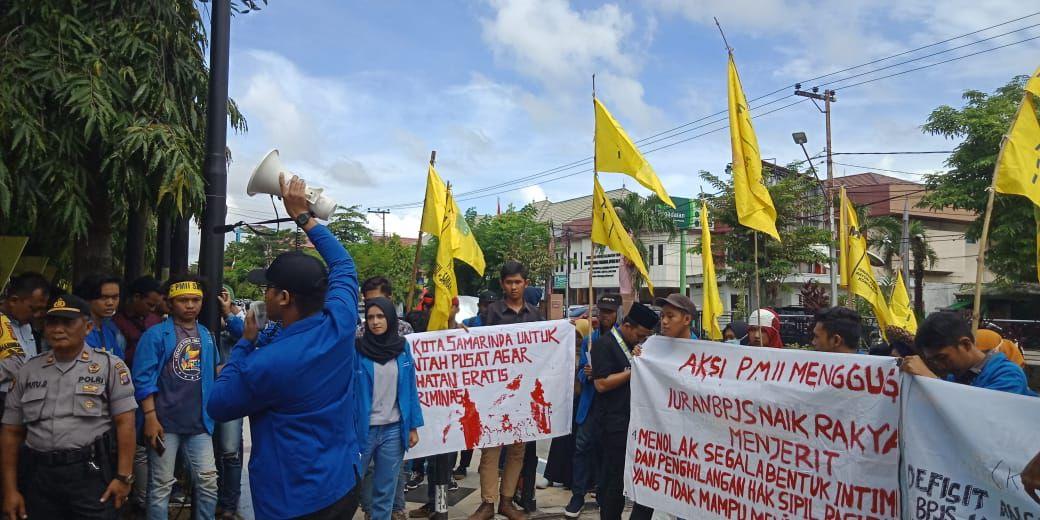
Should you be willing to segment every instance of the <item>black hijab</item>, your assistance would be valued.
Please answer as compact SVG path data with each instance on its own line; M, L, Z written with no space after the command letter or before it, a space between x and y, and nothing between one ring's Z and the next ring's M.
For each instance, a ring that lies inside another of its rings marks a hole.
M367 299L365 305L365 333L357 338L356 343L357 351L362 355L380 364L384 364L400 355L403 351L406 340L398 334L398 320L395 307L391 301L382 297ZM369 329L367 321L368 310L373 306L378 307L382 310L386 318L387 326L386 332L380 335L376 335Z

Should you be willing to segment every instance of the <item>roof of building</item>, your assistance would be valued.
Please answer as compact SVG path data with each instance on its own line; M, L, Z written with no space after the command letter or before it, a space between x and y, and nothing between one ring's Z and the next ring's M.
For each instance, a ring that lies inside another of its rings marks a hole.
M592 194L584 196L557 202L546 200L533 202L532 206L536 209L536 220L543 222L552 222L558 224L569 222L585 215L591 216L592 208ZM621 198L632 192L625 187L604 192L611 200Z
M833 183L835 187L845 187L851 201L857 205L868 205L868 216L901 216L908 202L910 216L914 218L955 222L973 222L977 216L971 211L948 208L937 210L917 206L925 195L926 189L925 184L872 172L862 173L834 178Z

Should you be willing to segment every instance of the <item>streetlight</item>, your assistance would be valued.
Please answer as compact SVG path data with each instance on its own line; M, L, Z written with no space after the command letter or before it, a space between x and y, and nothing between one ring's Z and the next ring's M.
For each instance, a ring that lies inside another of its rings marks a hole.
M836 305L838 296L836 267L834 246L835 228L833 198L830 194L830 186L824 186L823 191L827 201L828 209L828 228L831 234L831 239L829 242L829 252L830 262L829 266L830 276L831 304ZM820 180L810 157L805 147L808 138L804 132L795 132L791 134L794 142L800 146L812 172L818 183L823 184Z

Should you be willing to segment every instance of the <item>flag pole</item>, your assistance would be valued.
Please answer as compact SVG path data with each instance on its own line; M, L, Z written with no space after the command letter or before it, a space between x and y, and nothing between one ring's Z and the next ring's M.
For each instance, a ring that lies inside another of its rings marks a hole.
M593 270L595 258L595 244L592 240L592 230L594 219L594 214L596 209L594 203L595 184L598 179L598 174L596 158L596 128L594 123L594 153L593 157L594 187L591 208L590 233L589 237L590 243L589 268L588 277L588 305L587 310L589 319L591 325L592 321L594 300L593 277ZM595 73L592 76L592 97L594 101L594 119L595 117L595 101L596 97L595 82Z
M758 239L758 231L753 231L755 275L755 293L756 307L761 308L760 284L759 279ZM759 346L764 346L764 340L760 331L759 336ZM761 314L759 314L759 326L761 329Z
M1000 163L1000 157L1003 151L1003 140L994 168L994 172L990 187L988 189L988 197L983 224L982 232L979 243L979 251L977 257L976 275L972 315L972 329L973 335L977 330L980 322L981 314L981 295L982 285L985 267L984 266L985 257L988 241L988 237L995 195L995 186L997 165Z
M420 257L423 235L420 215L420 227L418 234L411 276L406 298L405 309L406 314L411 309L416 286L416 280L420 261ZM436 155L436 151L432 150L430 158L429 164L432 168L435 163ZM425 213L426 205L425 195L424 197L423 210L421 215Z

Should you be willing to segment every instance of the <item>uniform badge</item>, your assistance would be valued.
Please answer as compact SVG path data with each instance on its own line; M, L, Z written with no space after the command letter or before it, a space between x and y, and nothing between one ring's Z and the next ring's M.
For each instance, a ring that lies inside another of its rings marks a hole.
M115 368L118 370L121 370L126 368L126 365L121 361L120 361L115 364Z
M83 407L88 410L95 408L96 404L93 400L89 399L83 401Z
M85 361L88 360L89 360L89 355L87 351L85 349L81 354L81 359Z
M99 388L97 385L91 384L85 384L82 388L83 391L93 393L97 392Z
M119 372L120 384L125 385L129 384L131 379L129 373L125 370L120 370Z
M95 363L91 363L88 367L88 372L92 374L97 373L99 372L101 367L98 363L94 362Z
M54 363L55 360L52 354L47 357L46 363L49 364Z

